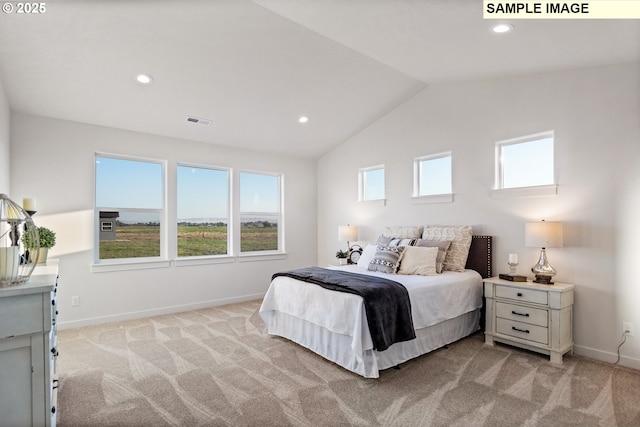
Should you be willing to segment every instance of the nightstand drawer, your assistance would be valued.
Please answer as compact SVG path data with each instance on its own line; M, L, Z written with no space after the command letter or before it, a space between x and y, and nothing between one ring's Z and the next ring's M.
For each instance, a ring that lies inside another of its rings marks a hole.
M510 320L506 319L498 318L496 324L496 332L502 334L511 336L543 344L548 344L548 329L543 327Z
M544 327L548 327L548 311L544 309L536 308L501 302L496 302L496 313L497 317L540 326Z
M504 298L526 302L547 305L548 303L548 293L544 291L533 290L501 285L495 285L495 294L497 298Z

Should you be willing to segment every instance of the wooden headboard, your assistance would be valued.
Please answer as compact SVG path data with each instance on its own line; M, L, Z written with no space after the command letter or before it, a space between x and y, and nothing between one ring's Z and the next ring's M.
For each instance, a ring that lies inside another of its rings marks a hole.
M467 269L472 269L478 272L484 278L492 277L492 236L487 236L473 235L466 266Z

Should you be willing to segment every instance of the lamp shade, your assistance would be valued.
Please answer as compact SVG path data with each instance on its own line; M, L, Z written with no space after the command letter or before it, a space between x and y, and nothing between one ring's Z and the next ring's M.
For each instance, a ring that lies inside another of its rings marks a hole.
M563 247L563 228L561 222L552 222L540 221L542 222L528 223L525 224L525 245L529 247L548 248Z
M347 225L345 226L338 226L338 241L358 241L358 227L353 225Z

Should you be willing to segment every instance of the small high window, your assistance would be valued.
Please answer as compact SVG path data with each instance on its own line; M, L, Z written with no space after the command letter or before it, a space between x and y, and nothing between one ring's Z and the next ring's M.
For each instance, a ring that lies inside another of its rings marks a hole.
M554 135L552 131L539 134L532 135L496 143L496 189L506 189L553 185L555 184L554 167Z
M414 197L430 196L448 194L452 194L452 157L450 152L427 156L425 156L414 159Z
M385 174L384 165L383 165L359 169L358 174L359 185L358 200L362 201L381 200L385 199Z

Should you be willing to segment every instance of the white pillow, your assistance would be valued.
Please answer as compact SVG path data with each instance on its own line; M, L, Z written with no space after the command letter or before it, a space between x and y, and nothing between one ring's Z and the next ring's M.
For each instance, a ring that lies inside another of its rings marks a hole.
M397 274L430 276L437 274L436 267L436 261L438 253L438 247L425 247L407 246L401 260Z
M369 264L375 255L377 247L376 245L372 245L370 244L365 247L358 261L357 266L363 268L367 269Z
M390 227L386 227L381 236L387 237L405 239L420 238L422 233L422 226L394 226Z

